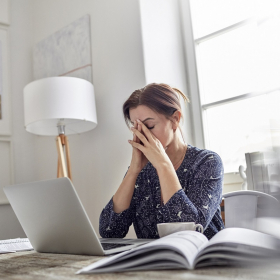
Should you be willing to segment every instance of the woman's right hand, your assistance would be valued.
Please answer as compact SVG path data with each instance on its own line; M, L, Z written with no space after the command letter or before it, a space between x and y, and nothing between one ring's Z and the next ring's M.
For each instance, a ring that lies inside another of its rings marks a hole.
M144 167L148 162L148 160L144 154L138 149L134 147L133 146L131 165L130 163L130 168L131 172L136 173L134 174L139 174ZM133 135L133 141L137 142L135 143L140 143L140 141L138 137L134 134ZM139 130L141 133L141 129L139 124L135 121L134 128Z

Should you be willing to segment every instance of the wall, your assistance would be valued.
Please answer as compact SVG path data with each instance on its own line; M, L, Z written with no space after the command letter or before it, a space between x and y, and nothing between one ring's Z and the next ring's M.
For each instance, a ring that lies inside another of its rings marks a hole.
M189 97L187 89L187 78L185 66L185 55L184 50L178 1L170 0L161 1L163 0L140 0L141 21L145 71L147 83L157 82L158 83L162 82L178 88L182 91ZM190 144L194 144L194 140L192 136L191 104L186 104L181 100L184 115L184 119L182 126L185 141Z
M7 205L0 205L0 223L1 227L0 234L0 238L1 240L6 239L18 238L22 238L26 237L25 233L20 225L16 216L12 210L9 204L5 204Z
M32 56L33 34L33 0L28 0L24 2L19 0L11 0L11 27L10 31L11 37L11 74L12 108L12 138L14 149L14 169L15 183L21 183L30 181L35 179L34 172L37 164L34 150L35 142L34 136L26 132L24 127L23 112L23 87L32 80Z
M85 208L95 228L98 229L98 219L101 211L117 189L130 163L131 149L127 141L131 136L123 120L122 113L122 104L135 88L143 87L146 83L145 79L141 35L139 6L138 1L124 0L119 1L109 0L100 1L96 0L34 0L33 4L34 14L33 45L86 14L90 15L91 23L92 60L93 68L93 81L96 97L98 124L97 128L89 132L76 136L69 137L73 176L73 182ZM33 136L35 144L34 148L36 165L34 172L34 179L47 179L56 177L56 149L54 139L50 137L41 137Z
M141 35L139 5L138 1L123 0L119 1L107 0L102 1L94 0L24 0L10 0L11 16L11 58L12 132L14 172L14 182L18 183L55 178L56 174L57 155L54 137L40 137L27 133L24 128L23 109L23 87L33 80L32 57L32 48L36 43L84 15L89 14L91 18L91 31L93 74L93 82L95 90L98 120L97 128L89 132L76 136L69 136L73 178L73 182L94 227L98 230L98 221L100 212L115 192L121 181L130 163L131 155L131 148L126 140L132 137L123 120L122 113L122 104L134 89L142 87L146 84L145 77ZM9 205L3 205L0 209L0 223L2 228L9 227L14 229L14 234L18 237L24 237L24 234L18 224ZM0 239L9 238L7 231L0 230ZM130 237L136 236L131 229Z
M13 163L13 182L18 183L31 181L35 179L35 172L36 161L34 148L35 144L35 138L24 130L23 113L23 102L22 89L32 78L32 54L31 50L33 43L33 0L28 0L24 1L18 0L13 0L8 2L10 9L10 25L9 29L10 35L10 69L11 83L10 87L11 97L12 136L8 138L12 140L12 146L13 150L11 159ZM0 210L0 222L1 226L0 235L1 239L16 237L23 237L25 236L15 217L10 205L1 205ZM10 235L11 231L8 229L12 229L14 234Z

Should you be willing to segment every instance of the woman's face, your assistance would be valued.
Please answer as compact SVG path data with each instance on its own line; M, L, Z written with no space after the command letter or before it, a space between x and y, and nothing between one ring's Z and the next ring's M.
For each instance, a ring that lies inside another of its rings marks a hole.
M173 123L164 116L165 115L159 114L157 113L148 107L143 105L139 105L138 107L130 109L129 112L131 121L134 125L137 119L138 119L144 123L145 125L156 138L160 141L164 148L168 148L166 147L172 142L174 135L172 124Z

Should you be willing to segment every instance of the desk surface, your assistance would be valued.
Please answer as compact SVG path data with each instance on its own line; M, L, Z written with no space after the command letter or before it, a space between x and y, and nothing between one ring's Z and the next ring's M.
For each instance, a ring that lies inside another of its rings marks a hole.
M83 267L92 263L102 258L103 257L71 255L53 254L47 254L37 253L33 251L29 251L27 252L20 252L0 255L0 279L18 279L22 280L31 279L35 280L40 279L55 279L59 280L72 279L100 279L104 280L111 279L136 279L158 279L162 280L166 279L170 280L175 279L207 279L211 280L228 279L280 279L280 265L269 268L245 268L221 267L200 269L192 271L182 270L173 270L134 272L100 274L94 275L75 275L75 272Z

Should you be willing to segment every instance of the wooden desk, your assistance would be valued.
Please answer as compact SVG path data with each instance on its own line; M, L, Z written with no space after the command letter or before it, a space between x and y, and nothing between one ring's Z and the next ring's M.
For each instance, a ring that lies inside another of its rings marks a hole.
M83 267L92 263L102 258L102 257L72 255L54 254L47 254L37 253L33 251L27 251L0 255L0 279L7 279L12 280L17 279L24 280L28 279L37 280L54 279L58 280L75 279L100 279L104 280L111 279L133 279L137 280L144 279L153 279L162 280L166 279L170 280L175 279L207 279L211 280L234 279L280 279L280 266L268 269L268 267L260 268L243 268L221 267L200 269L192 271L183 270L153 271L133 272L90 275L75 275L75 272Z

